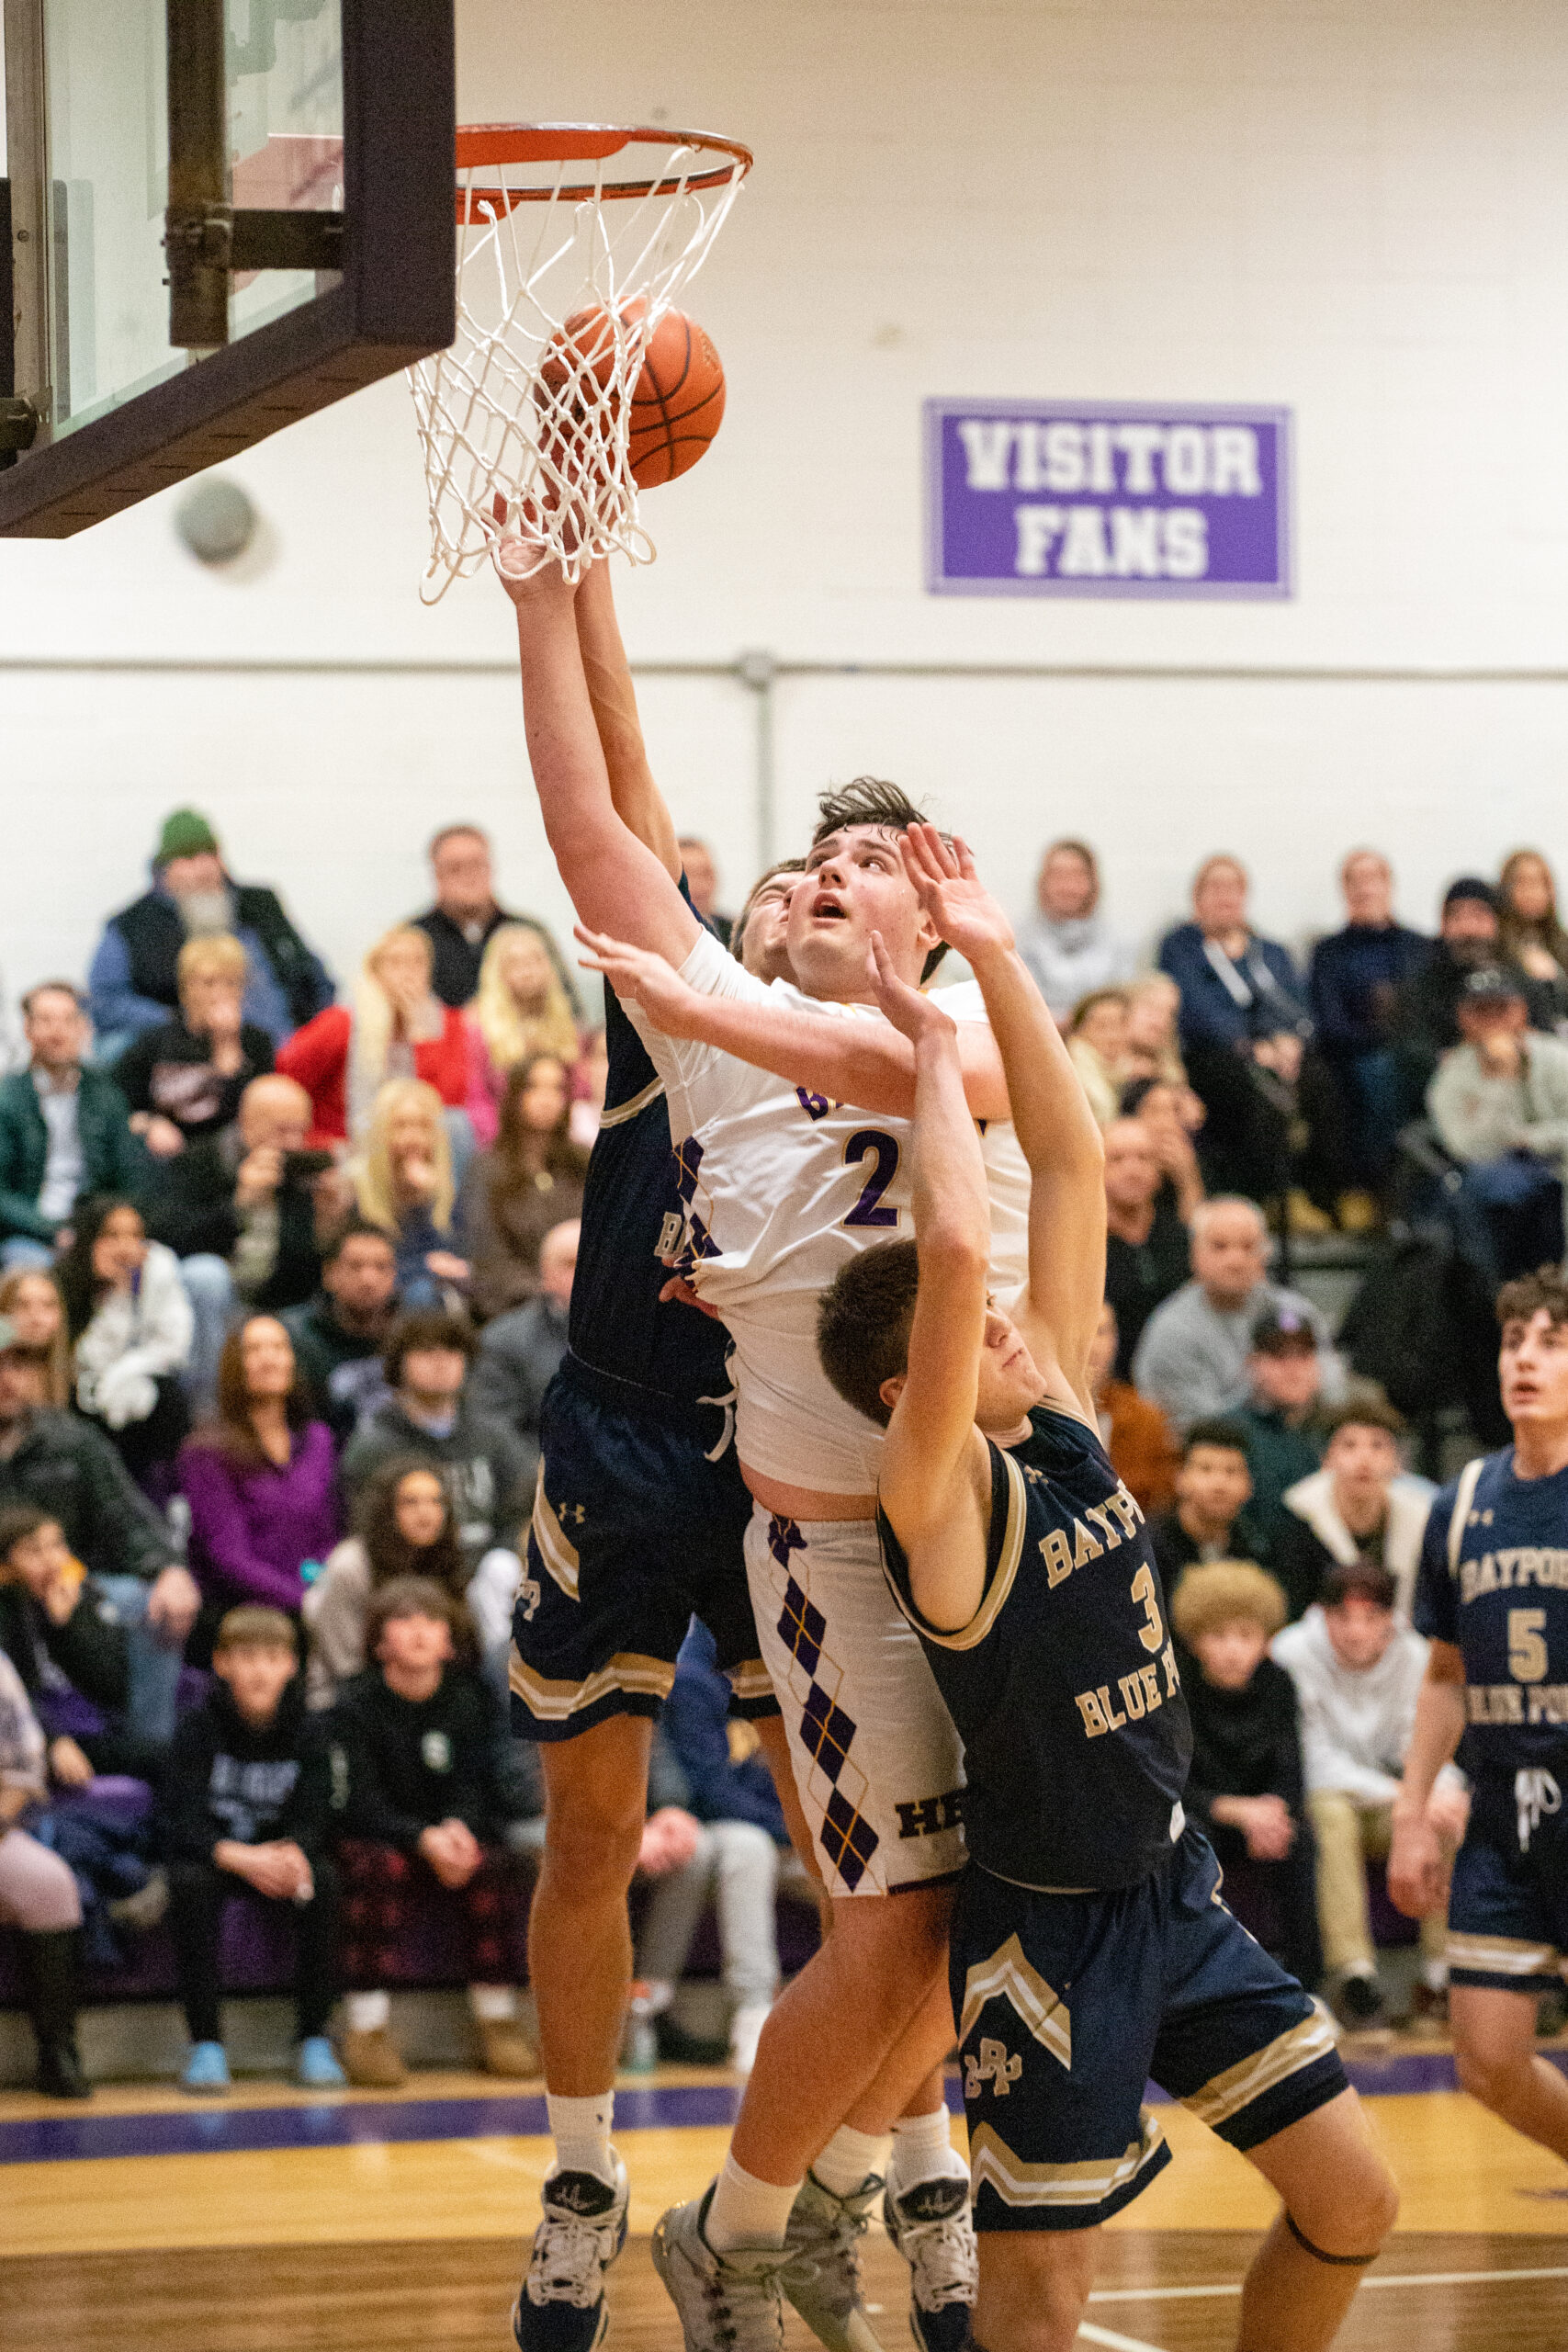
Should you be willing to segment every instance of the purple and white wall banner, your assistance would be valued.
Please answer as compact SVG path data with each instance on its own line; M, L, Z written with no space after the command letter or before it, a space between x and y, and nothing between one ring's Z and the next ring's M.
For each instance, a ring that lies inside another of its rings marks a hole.
M1247 405L939 399L925 403L929 589L940 594L1186 597L1287 597L1291 593L1291 411Z

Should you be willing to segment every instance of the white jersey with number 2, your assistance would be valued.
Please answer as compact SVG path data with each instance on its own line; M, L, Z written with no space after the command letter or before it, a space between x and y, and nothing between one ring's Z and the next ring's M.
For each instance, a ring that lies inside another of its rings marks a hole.
M875 1426L839 1397L821 1369L816 1344L818 1301L844 1262L858 1250L913 1231L908 1163L909 1122L829 1102L704 1043L664 1036L629 1002L626 1007L664 1083L686 1223L670 1253L732 1332L737 1391L737 1448L741 1464L773 1480L822 1492L863 1495L874 1492L882 1438ZM1010 1304L1025 1282L1029 1172L1010 1123L992 1121L981 1128L992 1205L992 1284L999 1303ZM681 977L699 994L784 1004L803 1012L883 1021L875 1006L821 1002L783 980L767 985L747 971L705 931L681 968ZM971 983L940 992L940 1000L956 1021L986 1020L979 989Z

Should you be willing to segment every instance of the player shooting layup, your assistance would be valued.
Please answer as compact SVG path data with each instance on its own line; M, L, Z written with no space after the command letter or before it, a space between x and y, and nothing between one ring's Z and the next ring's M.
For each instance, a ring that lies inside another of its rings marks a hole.
M746 1541L765 1656L792 1718L795 1778L832 1890L841 1897L840 1929L770 2018L713 2220L713 2237L764 2255L765 2279L737 2264L728 2282L776 2317L785 2242L813 2257L783 2278L791 2298L836 2352L874 2340L830 2244L852 2243L879 2179L889 2120L912 2110L898 2135L886 2211L914 2271L918 2327L933 2348L966 2327L972 2248L934 2069L950 2038L942 1973L951 1881L960 1862L958 1742L917 1644L892 1609L877 1567L874 1521L875 1433L858 1428L823 1378L813 1342L817 1296L842 1258L895 1227L908 1190L901 1161L913 1080L910 1050L863 999L868 921L896 938L913 978L936 945L883 821L841 826L818 843L788 911L790 959L822 1007L743 973L698 925L666 865L623 820L614 772L626 745L609 725L602 678L591 695L583 660L592 632L552 567L529 582L506 578L518 619L530 753L552 848L584 918L642 944L605 957L622 1001L661 993L694 1014L685 1043L650 1036L680 1151L691 1277L738 1333L739 1456L760 1504ZM605 2197L594 2267L549 2296L548 2246L535 2249L541 2295L592 2340L602 2322L599 2278L618 2238L618 2214ZM978 1112L1005 1123L1006 1091L989 1034L975 1023L966 1027ZM1010 1129L992 1125L987 1150L1013 1181L998 1225L1021 1238L1023 1172ZM783 1069L761 1076L719 1049L746 1034L746 1049ZM596 2177L616 2188L602 2094ZM520 2338L544 2341L531 2282L518 2313ZM867 813L900 820L908 805L889 792ZM683 1497L674 1493L668 1535L679 1546ZM609 660L608 604L594 667ZM635 733L629 677L618 706ZM716 2332L728 2324L721 2297L708 2313ZM602 571L580 594L608 594ZM998 1274L1016 1288L1022 1259Z
M913 1136L915 1243L891 1241L846 1265L821 1306L822 1356L845 1397L888 1432L879 1473L886 1573L921 1638L966 1745L969 1857L953 1920L950 1984L963 2050L980 2260L974 2342L986 2352L1069 2352L1091 2284L1096 2226L1137 2196L1170 2155L1142 2092L1150 2075L1249 2157L1286 2200L1243 2286L1239 2341L1247 2352L1322 2352L1393 2217L1395 2191L1314 2005L1224 1908L1213 1852L1182 1815L1191 1736L1142 1513L1112 1470L1098 1433L1086 1366L1102 1298L1105 1223L1100 1145L1075 1072L999 907L981 889L967 853L919 826L902 843L930 914L976 972L1009 1079L1018 1132L1032 1169L1028 1283L1012 1320L989 1298L987 1191L950 1020L901 978L874 940L881 1005L916 1047L918 1078Z

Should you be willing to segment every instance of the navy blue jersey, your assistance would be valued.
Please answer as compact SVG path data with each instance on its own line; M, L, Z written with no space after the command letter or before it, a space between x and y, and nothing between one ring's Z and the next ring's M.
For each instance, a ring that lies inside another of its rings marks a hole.
M671 1269L659 1254L676 1247L683 1222L664 1091L645 1048L608 984L604 998L608 1076L604 1114L587 1174L568 1334L573 1354L601 1373L684 1402L723 1396L731 1385L725 1367L729 1337L723 1324L682 1303L660 1304L659 1294Z
M1418 1631L1460 1648L1464 1665L1468 1724L1459 1759L1471 1774L1511 1782L1518 1772L1543 1770L1568 1779L1568 1470L1535 1480L1517 1477L1512 1447L1487 1457L1476 1481L1450 1568L1450 1532L1460 1481L1451 1481L1436 1495L1427 1522L1413 1611Z
M1098 1435L1071 1415L1046 1406L1032 1414L1029 1440L1009 1452L988 1446L993 1490L983 1600L970 1624L955 1633L935 1632L915 1608L905 1555L885 1516L878 1513L886 1570L900 1607L919 1634L965 1748L964 1827L970 1858L993 1873L1028 1887L1106 1891L1136 1883L1168 1853L1184 1823L1179 1801L1190 1761L1191 1730L1165 1619L1163 1591L1140 1510L1111 1467Z

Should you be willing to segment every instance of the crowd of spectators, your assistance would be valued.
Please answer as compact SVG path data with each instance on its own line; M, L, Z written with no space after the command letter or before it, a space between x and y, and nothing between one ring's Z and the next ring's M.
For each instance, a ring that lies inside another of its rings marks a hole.
M242 1891L294 1921L300 2078L386 2085L402 2078L389 2007L421 1904L446 1902L460 1924L481 2062L503 2075L533 2068L515 2006L528 1876L541 1849L541 1775L505 1718L508 1627L521 1595L544 1393L564 1353L585 1173L604 1101L605 1057L547 927L499 904L483 832L455 824L431 844L434 902L369 948L346 1002L273 888L233 881L207 820L183 808L163 825L149 889L107 923L85 984L47 978L23 998L26 1063L0 1082L0 1917L15 1927L46 2086L82 2096L72 2026L83 1966L167 1917L190 2038L189 2088L224 2085L219 1956L225 1904ZM1299 963L1252 924L1244 866L1213 855L1147 973L1107 922L1093 849L1067 839L1048 848L1020 945L1063 1029L1105 1139L1108 1283L1090 1378L1111 1458L1154 1528L1192 1694L1198 1742L1191 1799L1265 1935L1356 2024L1382 2015L1364 1871L1386 1850L1387 1813L1424 1652L1407 1610L1430 1487L1406 1469L1401 1419L1337 1351L1319 1308L1270 1270L1280 1238L1371 1232L1427 1213L1483 1287L1561 1254L1568 1120L1568 944L1545 859L1520 851L1493 882L1456 880L1431 940L1396 922L1387 861L1360 850L1341 869L1347 922ZM778 1980L774 1894L809 1896L763 1763L726 1732L724 1687L694 1627L660 1738L640 1872L649 1888L626 2062L703 2052L748 2063ZM703 1910L715 1909L733 2022L726 2043L696 2045L672 2014L679 1971ZM682 842L694 905L726 935L710 853ZM152 1792L150 1814L93 1810L100 1784L130 1780ZM1441 1790L1444 1837L1463 1818L1459 1788ZM335 2055L326 2020L341 1990L347 2021ZM1435 1946L1421 1983L1441 1998Z

